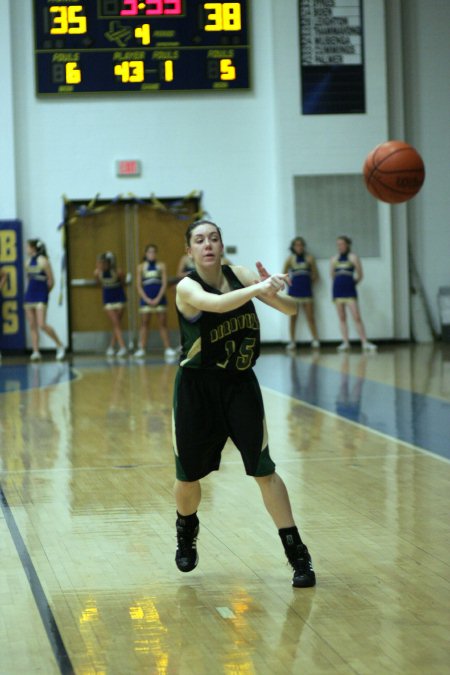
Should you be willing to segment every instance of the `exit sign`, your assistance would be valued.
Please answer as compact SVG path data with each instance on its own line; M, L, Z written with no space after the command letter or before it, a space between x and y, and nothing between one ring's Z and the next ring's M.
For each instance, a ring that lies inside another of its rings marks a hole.
M120 177L136 177L141 175L141 164L140 160L120 160L116 162L116 175Z

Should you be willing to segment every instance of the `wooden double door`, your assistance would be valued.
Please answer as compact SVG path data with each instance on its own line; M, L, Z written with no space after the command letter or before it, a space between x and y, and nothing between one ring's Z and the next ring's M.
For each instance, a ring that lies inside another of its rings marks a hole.
M156 199L151 202L136 200L115 200L111 202L96 202L95 207L89 208L78 202L70 202L67 207L66 226L67 267L70 335L71 349L75 352L103 351L108 344L111 326L103 307L101 290L94 280L94 273L97 255L110 250L116 256L117 264L127 275L126 291L127 303L122 325L130 349L136 345L139 325L139 299L136 287L136 270L144 255L145 246L155 244L158 248L158 259L166 264L169 282L167 293L168 305L168 325L171 333L178 333L174 293L177 268L181 257L185 251L185 232L190 222L198 217L200 206L198 198ZM159 345L158 331L151 331L150 344ZM178 338L174 335L175 345Z

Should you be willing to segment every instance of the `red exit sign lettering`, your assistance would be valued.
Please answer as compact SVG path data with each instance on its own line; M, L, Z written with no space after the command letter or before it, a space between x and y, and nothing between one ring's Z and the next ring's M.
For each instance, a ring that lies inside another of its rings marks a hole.
M119 160L116 164L116 175L121 177L140 176L141 174L141 164L140 160Z

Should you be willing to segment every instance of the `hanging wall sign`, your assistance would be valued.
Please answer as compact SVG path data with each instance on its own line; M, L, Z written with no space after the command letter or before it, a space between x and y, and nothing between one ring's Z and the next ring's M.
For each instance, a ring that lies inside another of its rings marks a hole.
M363 36L363 21L362 0L299 0L299 21L302 113L306 115L317 114L338 114L365 113L365 86Z

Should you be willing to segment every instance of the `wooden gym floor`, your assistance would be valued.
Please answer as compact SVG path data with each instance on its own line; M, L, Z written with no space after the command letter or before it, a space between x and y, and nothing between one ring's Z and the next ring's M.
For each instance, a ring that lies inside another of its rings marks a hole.
M288 487L298 523L313 556L318 582L315 589L293 589L277 533L264 509L255 481L245 476L238 454L231 445L224 452L221 470L203 481L198 569L185 576L176 569L171 434L171 394L175 369L156 352L143 363L106 361L99 357L79 357L59 365L49 356L39 365L21 359L4 358L0 370L0 669L2 675L73 673L80 675L326 674L332 673L428 675L450 673L450 345L383 346L378 354L363 356L356 346L347 357L327 348L314 355L305 347L290 357L280 348L265 349L257 367L266 405L271 453Z

